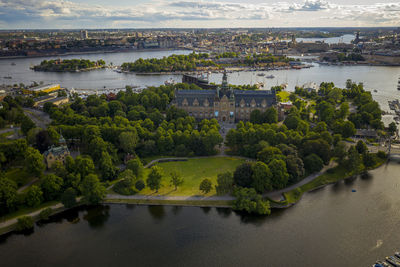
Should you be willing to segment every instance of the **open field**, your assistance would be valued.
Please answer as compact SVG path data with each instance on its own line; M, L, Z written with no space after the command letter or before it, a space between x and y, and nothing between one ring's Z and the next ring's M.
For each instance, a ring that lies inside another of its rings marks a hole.
M213 189L206 195L208 196L216 194L215 187L218 174L228 171L233 172L238 165L242 164L246 160L228 157L213 157L211 158L204 158L190 159L186 161L158 163L156 165L162 168L164 172L164 175L161 182L162 186L157 193L147 187L140 192L140 194L149 195L187 196L200 195L203 195L199 190L199 186L202 180L206 178L210 179L213 185ZM170 174L172 171L176 171L181 174L185 182L175 191L173 186L170 185ZM146 169L144 173L144 180L146 180L150 169Z

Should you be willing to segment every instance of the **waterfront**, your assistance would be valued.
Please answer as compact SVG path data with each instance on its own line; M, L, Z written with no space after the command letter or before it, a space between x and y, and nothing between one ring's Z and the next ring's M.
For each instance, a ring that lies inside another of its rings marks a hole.
M304 195L303 199L296 206L283 210L274 210L270 217L255 217L236 213L228 209L207 209L187 207L138 206L130 205L110 205L87 210L72 211L56 217L53 222L36 227L34 233L27 236L14 234L3 237L0 242L0 255L4 266L38 265L43 266L53 266L62 262L63 266L87 266L91 265L106 266L160 266L223 266L369 266L376 260L392 254L400 248L399 240L400 212L399 176L400 164L393 162L372 171L365 177L344 181Z
M325 81L333 81L337 86L344 87L347 79L351 79L357 82L363 82L367 90L378 90L372 93L375 99L380 103L383 110L389 111L387 101L389 100L400 97L400 93L397 89L397 82L400 75L400 67L370 66L325 66L316 64L310 69L269 71L267 75L273 74L276 77L272 79L257 76L257 72L236 72L228 74L228 81L232 84L254 84L260 82L264 82L267 89L278 84L288 83L288 90L293 90L296 85L302 85L309 82L314 82L319 83ZM30 66L36 64L45 59L54 59L55 57L48 58L32 58L0 60L0 72L5 76L11 76L13 79L4 79L4 77L0 77L0 84L5 83L5 84L24 83L29 84L34 81L48 83L59 83L65 88L92 89L115 88L122 88L126 85L145 86L159 86L171 78L178 82L181 81L182 75L139 75L132 73L118 73L110 69L102 69L89 72L73 73L60 73L36 72L29 69ZM92 60L104 59L107 64L112 63L118 65L124 62L133 61L139 58L161 57L170 55L174 53L179 54L186 54L191 52L189 51L179 50L181 51L153 51L137 52L92 54L73 56L65 56L60 58L84 58ZM220 83L223 75L219 73L212 73L209 77L210 82ZM10 65L14 62L17 65Z

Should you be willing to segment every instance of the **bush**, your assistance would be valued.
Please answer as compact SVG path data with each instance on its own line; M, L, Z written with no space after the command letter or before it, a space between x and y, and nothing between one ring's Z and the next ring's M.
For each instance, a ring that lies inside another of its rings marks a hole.
M131 178L126 178L116 183L113 189L116 193L123 195L132 195L136 193L135 189L133 187L133 179Z
M135 184L135 188L139 191L143 190L145 188L145 184L143 180L139 179L141 180L138 180Z
M42 220L47 220L52 213L52 209L49 207L47 208L46 208L39 213L39 219Z
M383 151L378 151L377 154L378 157L382 159L386 159L387 158L387 154Z
M34 227L34 222L32 217L28 216L23 216L18 218L17 223L16 230L18 231L22 231L26 230L31 229Z

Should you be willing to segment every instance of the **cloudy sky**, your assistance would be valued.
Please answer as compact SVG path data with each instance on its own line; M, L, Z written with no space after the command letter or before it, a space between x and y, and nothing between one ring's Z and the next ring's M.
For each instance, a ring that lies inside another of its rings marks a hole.
M352 26L356 27L371 26L400 26L400 0L274 0L203 0L197 1L185 0L48 0L0 0L0 29L14 29L83 28L143 28L166 27L178 28L193 27L297 27Z

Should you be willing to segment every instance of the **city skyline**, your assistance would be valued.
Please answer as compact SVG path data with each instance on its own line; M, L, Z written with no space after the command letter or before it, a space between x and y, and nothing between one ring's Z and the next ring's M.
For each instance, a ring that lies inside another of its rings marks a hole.
M384 0L379 3L375 3L370 0L362 0L354 1L350 4L342 0L332 0L328 1L318 0L291 0L286 0L281 2L252 0L245 3L233 0L205 1L182 1L156 0L146 1L140 0L135 2L124 0L111 4L107 1L79 0L62 1L42 0L0 0L0 29L46 29L50 28L71 29L85 28L89 29L100 28L213 28L236 27L368 27L396 26L400 24L400 3L396 3L392 0Z

